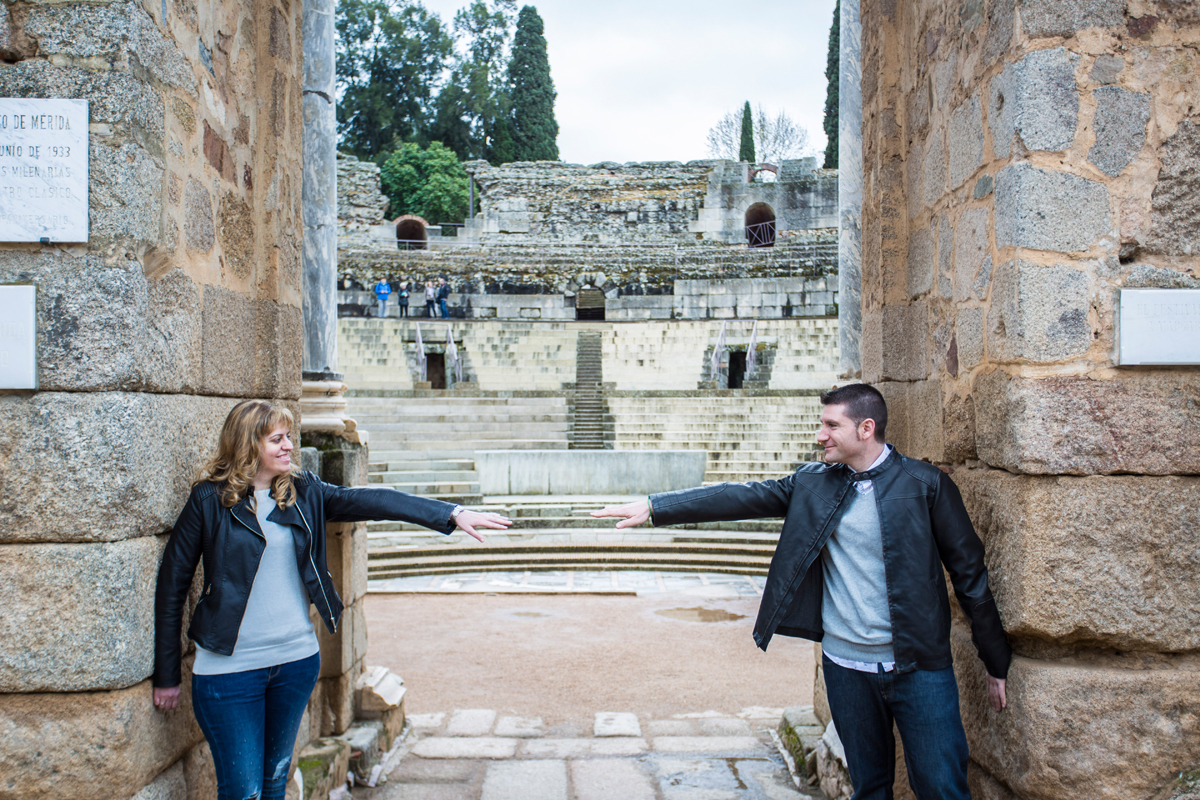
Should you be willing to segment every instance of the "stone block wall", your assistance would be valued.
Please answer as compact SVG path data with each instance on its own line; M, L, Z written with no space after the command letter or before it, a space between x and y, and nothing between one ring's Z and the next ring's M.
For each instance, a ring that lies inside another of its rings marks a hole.
M7 604L0 630L0 798L131 797L153 782L153 797L201 797L211 789L211 763L187 701L186 663L183 709L161 714L151 704L153 606L158 560L196 469L211 450L226 413L241 397L270 397L296 406L301 386L300 200L301 178L300 48L301 6L286 2L151 2L23 3L0 10L0 97L80 98L89 101L89 241L78 245L0 244L0 281L36 284L40 390L0 393L0 581Z
M1016 654L1008 684L1009 709L999 714L989 709L980 665L961 622L956 623L956 658L976 796L993 798L1150 798L1200 761L1200 732L1193 703L1199 689L1200 483L1196 434L1200 427L1200 368L1115 367L1115 306L1121 287L1200 287L1196 192L1200 129L1194 98L1200 94L1200 18L1189 4L1143 0L923 0L911 3L865 0L862 4L863 128L862 378L881 387L891 406L889 437L904 452L950 469L986 545L993 588Z

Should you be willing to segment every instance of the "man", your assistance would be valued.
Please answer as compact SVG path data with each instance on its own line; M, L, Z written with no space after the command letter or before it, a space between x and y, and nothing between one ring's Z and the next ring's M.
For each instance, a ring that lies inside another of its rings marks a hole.
M831 713L846 752L855 800L890 798L894 775L893 720L904 742L909 781L918 798L969 799L966 777L968 750L960 715L949 640L950 610L942 569L949 573L960 608L971 625L973 642L986 668L989 697L997 712L1006 706L1005 684L1011 653L989 586L983 548L952 480L937 467L905 457L884 442L888 411L882 394L866 384L851 384L820 395L824 406L817 440L825 450L825 463L807 463L785 479L744 484L725 484L652 495L646 500L594 511L593 516L622 517L618 529L650 521L656 525L784 517L784 526L772 560L754 632L755 640L764 651L774 633L822 642L825 681Z
M448 318L448 313L447 302L450 292L449 287L444 277L438 277L439 284L436 296L442 318Z
M387 316L387 305L391 290L390 284L385 279L381 278L374 287L374 292L376 295L378 303L378 316L382 318Z

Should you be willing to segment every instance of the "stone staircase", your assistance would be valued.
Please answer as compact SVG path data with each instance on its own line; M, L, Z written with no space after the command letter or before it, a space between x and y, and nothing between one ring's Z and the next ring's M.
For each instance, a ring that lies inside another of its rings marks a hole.
M469 323L460 323L462 332L464 368L483 390L517 390L560 391L565 384L576 380L577 329L569 323L525 323L512 321L498 322L473 321Z
M705 483L757 481L780 477L790 473L801 463L813 459L821 409L818 397L740 390L716 392L611 392L608 401L614 432L613 450L704 450L709 454Z
M606 429L611 431L611 426L606 426L603 387L601 333L593 331L578 332L575 387L573 399L570 445L571 449L604 449L606 445Z
M473 571L550 571L575 569L701 571L705 572L765 575L778 538L780 520L759 520L654 528L648 527L625 531L615 529L613 519L594 519L589 513L604 505L631 500L623 497L567 498L493 498L476 507L508 515L515 523L508 531L489 532L483 545L460 532L445 536L407 523L369 522L369 578L376 579Z

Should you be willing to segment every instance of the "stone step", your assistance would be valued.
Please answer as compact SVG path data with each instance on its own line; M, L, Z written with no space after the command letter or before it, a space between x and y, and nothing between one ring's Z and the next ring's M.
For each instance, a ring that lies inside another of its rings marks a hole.
M648 545L638 548L635 543L621 543L610 546L595 544L573 544L568 547L532 547L526 546L442 548L435 550L374 551L369 554L368 575L373 579L419 574L454 566L460 571L487 570L496 571L565 569L586 567L608 569L650 569L680 571L719 571L743 573L766 573L774 548L721 545L714 545L685 550L671 546Z
M471 482L478 483L478 473L475 469L465 470L452 469L440 470L394 470L378 471L369 469L368 474L371 482L390 484L432 482L444 483L449 482Z
M638 537L652 539L660 535L668 535L673 541L677 531L714 531L777 536L782 526L782 520L750 520L687 524L665 528L641 528L625 532L615 530L615 520L610 518L593 518L589 516L566 514L560 516L522 515L514 508L504 509L480 503L475 503L479 510L494 511L509 516L514 522L514 527L508 529L508 536L559 532L598 531L634 540ZM435 537L442 536L412 523L393 521L375 521L367 523L369 536L401 532L423 532Z
M368 473L379 473L412 470L428 471L433 472L458 471L475 472L475 462L471 459L427 459L413 458L407 459L371 461L368 467ZM372 459L376 458L376 453L371 452Z

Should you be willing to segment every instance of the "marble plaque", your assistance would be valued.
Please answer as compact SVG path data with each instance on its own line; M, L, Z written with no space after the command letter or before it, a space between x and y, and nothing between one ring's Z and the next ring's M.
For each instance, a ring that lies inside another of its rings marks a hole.
M88 104L85 100L56 99L0 98L0 242L86 242L88 238Z
M1120 293L1117 327L1118 345L1118 365L1200 365L1200 289L1123 289Z
M0 285L0 389L37 389L36 353L36 291L33 285Z

